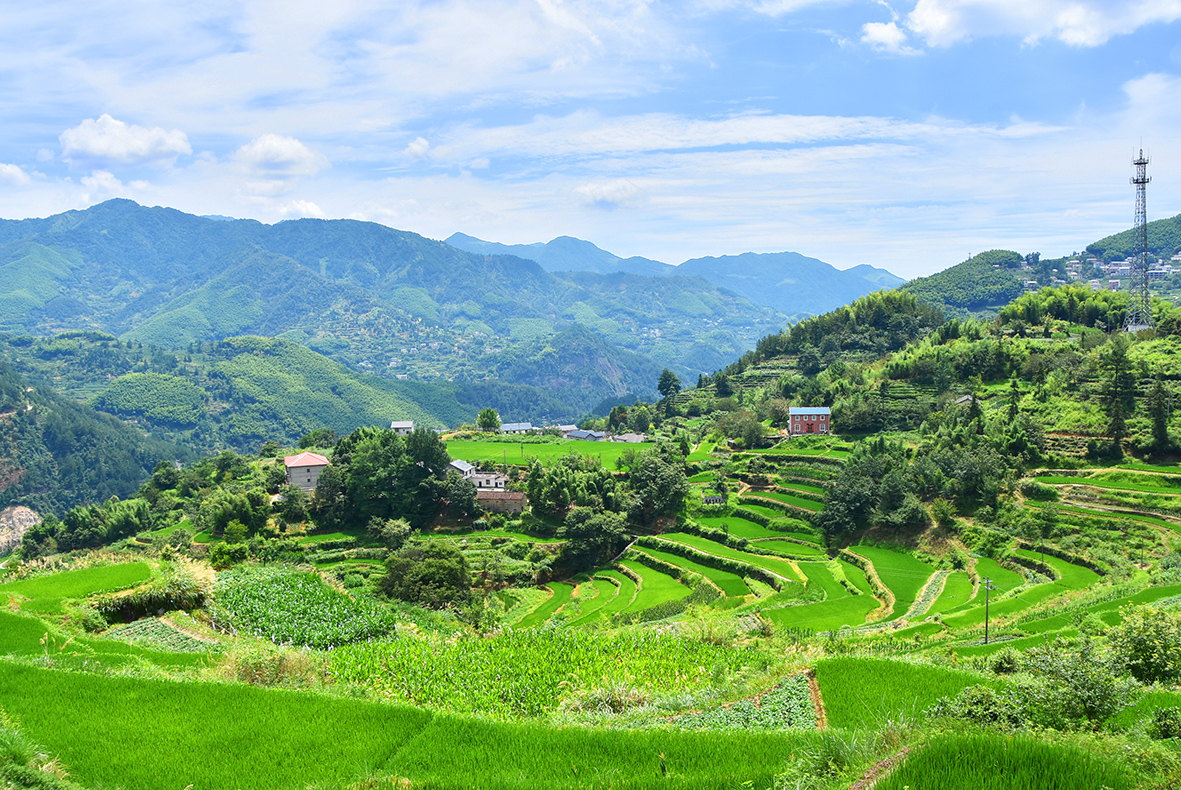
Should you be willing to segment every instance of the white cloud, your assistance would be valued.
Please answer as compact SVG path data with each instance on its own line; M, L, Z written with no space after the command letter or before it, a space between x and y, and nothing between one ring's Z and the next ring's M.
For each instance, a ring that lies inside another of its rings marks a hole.
M135 165L147 163L172 162L180 155L189 155L192 150L186 135L178 129L168 130L161 127L143 127L117 120L108 114L104 114L97 119L87 119L77 126L66 130L59 136L63 157L68 160L103 161L127 165Z
M907 17L906 26L933 46L946 46L975 37L994 35L1015 35L1032 44L1043 39L1057 39L1069 45L1090 47L1102 44L1115 36L1131 33L1144 25L1171 22L1181 18L1181 0L1132 0L1128 2L1113 0L920 0Z
M283 217L298 218L325 218L325 213L314 203L310 201L300 200L293 200L279 208L279 212Z
M31 183L31 178L22 168L16 165L0 163L0 182L6 183L18 186L23 186Z
M625 206L635 205L642 201L644 194L640 188L630 181L625 179L613 179L615 180L598 181L582 184L573 190L576 197L582 204L598 208L613 209Z
M235 161L250 172L280 178L287 178L313 175L330 166L328 160L322 155L310 149L296 138L269 133L260 136L238 149L232 157Z
M420 135L408 145L403 153L414 158L421 158L426 156L430 147L430 143Z
M861 42L869 45L876 50L895 54L908 55L919 54L919 51L907 45L907 33L894 22L888 23L868 23L863 26L863 34L861 38Z

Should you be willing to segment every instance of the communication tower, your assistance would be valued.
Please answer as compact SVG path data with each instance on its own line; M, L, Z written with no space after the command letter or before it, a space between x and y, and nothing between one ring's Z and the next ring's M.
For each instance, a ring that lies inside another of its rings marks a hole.
M1131 273L1131 282L1125 328L1130 333L1153 327L1153 318L1151 300L1148 284L1149 257L1147 235L1146 200L1146 185L1152 180L1145 174L1149 160L1141 147L1138 155L1132 163L1136 168L1136 174L1130 181L1136 188L1136 208L1134 234L1135 253Z

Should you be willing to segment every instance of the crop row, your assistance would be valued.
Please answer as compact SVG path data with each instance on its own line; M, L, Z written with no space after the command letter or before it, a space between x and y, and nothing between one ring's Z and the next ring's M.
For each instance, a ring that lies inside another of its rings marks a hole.
M645 630L624 631L611 634L559 627L538 629L508 630L489 638L469 637L447 640L401 638L390 642L350 645L333 651L331 661L334 674L340 681L364 685L390 698L439 709L504 717L537 716L556 707L563 697L622 682L648 693L674 693L702 688L744 666L765 667L768 658L754 649L715 645L705 641Z
M364 604L328 586L315 574L283 569L248 567L219 574L215 602L209 609L214 622L222 629L248 633L281 644L293 644L319 648L328 648L390 634L394 628L393 615L375 604Z

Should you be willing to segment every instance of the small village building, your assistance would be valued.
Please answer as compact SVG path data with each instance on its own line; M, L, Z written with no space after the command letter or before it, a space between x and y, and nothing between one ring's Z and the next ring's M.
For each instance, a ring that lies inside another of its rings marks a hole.
M288 456L283 459L286 470L287 482L300 488L306 492L314 492L322 471L331 464L328 459L315 453L305 452L292 456Z
M646 435L639 433L624 433L611 437L611 442L628 443L641 443L646 441Z
M473 473L470 478L475 484L478 490L504 490L508 480L506 475L499 473Z
M568 438L585 441L602 441L608 439L608 434L602 431L584 430L579 430L571 431Z
M480 508L488 512L511 514L519 514L523 512L527 501L526 496L523 492L485 489L477 491L477 503Z
M450 462L449 468L456 470L464 479L470 479L475 473L475 466L461 459L455 459Z
M725 505L727 500L725 496L713 494L703 494L702 500L703 505Z
M390 429L400 436L406 436L413 432L415 426L413 421L392 421L390 425Z
M793 435L816 434L828 434L830 430L830 409L826 407L790 407L789 418L789 432Z
M530 422L521 422L519 423L503 423L500 427L499 432L505 434L525 434L533 432L535 429Z
M567 425L561 425L555 426L563 438L569 438L570 434L578 429L576 425L571 424Z

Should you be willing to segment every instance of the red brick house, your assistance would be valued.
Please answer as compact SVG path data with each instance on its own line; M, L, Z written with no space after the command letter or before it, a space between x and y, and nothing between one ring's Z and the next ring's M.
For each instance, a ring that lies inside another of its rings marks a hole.
M791 435L814 434L828 434L830 430L830 409L826 407L791 407L789 413L789 421L788 430Z

